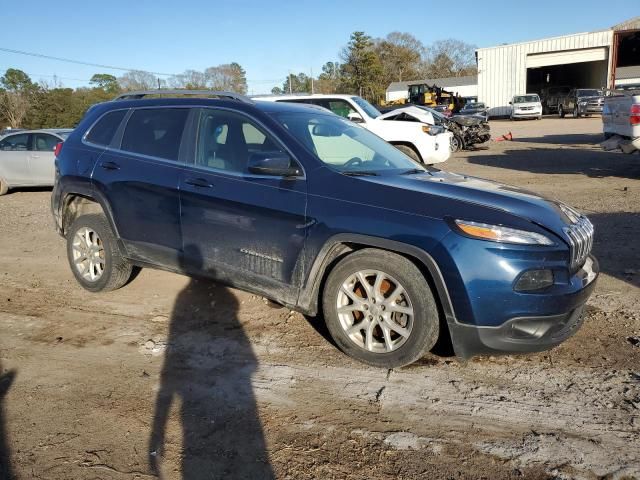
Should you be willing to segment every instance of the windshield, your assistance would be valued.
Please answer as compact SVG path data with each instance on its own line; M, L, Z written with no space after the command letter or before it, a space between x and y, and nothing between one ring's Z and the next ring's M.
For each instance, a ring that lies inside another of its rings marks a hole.
M378 174L383 173L400 173L417 170L426 172L426 169L377 136L365 129L347 120L337 116L320 114L316 112L281 112L273 114L277 121L290 131L305 147L324 163L334 169L344 173Z
M464 109L480 109L484 108L484 105L485 104L476 102L477 103L470 103L466 105L465 105Z
M355 96L350 98L361 108L362 108L369 117L374 119L380 116L381 114L375 107L368 102L362 98L357 96Z
M577 95L578 97L591 96L601 96L600 92L596 89L580 89L582 90L577 90Z
M528 95L518 96L514 97L513 103L516 104L525 103L540 102L539 96L537 94L535 95Z

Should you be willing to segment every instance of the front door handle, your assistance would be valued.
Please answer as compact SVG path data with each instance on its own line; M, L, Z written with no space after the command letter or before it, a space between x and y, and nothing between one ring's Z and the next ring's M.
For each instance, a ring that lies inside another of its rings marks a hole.
M116 163L111 161L105 161L100 164L100 167L106 170L119 170L120 168L119 164Z
M206 180L202 178L190 178L185 180L185 183L192 186L196 187L205 188L212 188L213 184L210 183Z

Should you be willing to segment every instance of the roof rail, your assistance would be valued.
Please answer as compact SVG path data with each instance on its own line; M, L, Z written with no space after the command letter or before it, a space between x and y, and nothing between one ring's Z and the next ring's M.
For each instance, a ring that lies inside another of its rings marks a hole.
M126 92L119 95L113 99L114 101L140 99L146 96L155 95L179 96L183 95L192 96L213 96L235 100L245 103L253 104L255 102L245 95L244 95L233 92L208 90L171 89L158 89L154 90L147 90Z

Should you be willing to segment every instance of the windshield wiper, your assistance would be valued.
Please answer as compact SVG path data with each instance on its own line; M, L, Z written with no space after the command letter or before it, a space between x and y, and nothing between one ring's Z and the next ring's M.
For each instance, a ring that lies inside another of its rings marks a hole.
M400 175L407 175L423 173L427 173L427 171L423 169L413 168L415 169L411 169L401 172Z
M364 171L346 171L340 172L344 175L351 176L378 176L378 173L371 171L366 171L362 170Z

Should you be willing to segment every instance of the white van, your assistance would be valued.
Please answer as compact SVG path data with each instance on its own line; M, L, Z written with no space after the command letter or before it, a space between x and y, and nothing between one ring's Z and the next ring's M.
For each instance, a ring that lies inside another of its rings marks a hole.
M511 110L510 119L513 120L520 118L534 118L540 120L542 117L542 106L540 98L537 94L526 94L522 95L515 95L509 103L512 107Z

